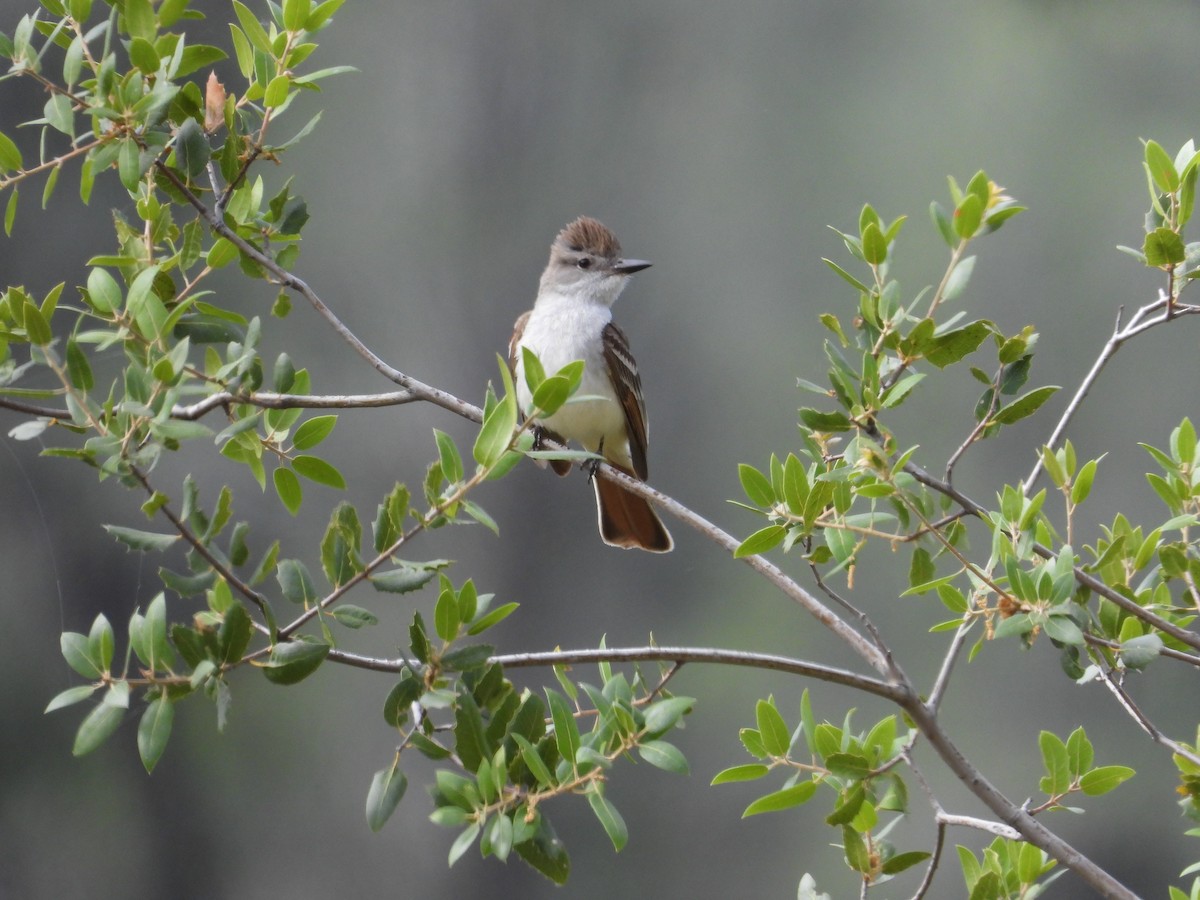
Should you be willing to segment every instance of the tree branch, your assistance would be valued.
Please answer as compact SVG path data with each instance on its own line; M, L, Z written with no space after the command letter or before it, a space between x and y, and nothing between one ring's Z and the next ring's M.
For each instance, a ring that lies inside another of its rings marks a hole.
M496 655L488 661L508 668L522 668L593 663L666 662L681 665L685 663L704 663L754 668L784 672L857 689L898 704L906 695L902 688L874 678L838 668L777 655L716 648L648 646L629 648L606 648L533 652ZM412 668L412 662L406 659L374 658L332 649L327 658L350 666L376 671L395 673Z

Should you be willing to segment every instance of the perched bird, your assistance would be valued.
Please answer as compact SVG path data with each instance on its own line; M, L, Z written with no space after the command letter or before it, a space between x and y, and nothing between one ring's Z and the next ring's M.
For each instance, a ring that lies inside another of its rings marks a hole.
M611 308L633 274L652 265L647 261L622 258L620 243L611 231L594 218L580 217L566 226L552 242L548 264L541 278L534 308L517 318L508 351L521 409L528 413L533 399L525 380L522 347L537 355L548 375L574 361L583 360L586 366L576 396L594 398L568 402L540 423L552 439L575 441L627 474L646 481L648 425L639 374L624 333L612 322ZM665 553L673 548L673 540L649 502L611 481L593 476L601 537L609 545ZM567 474L569 462L552 461L556 473Z

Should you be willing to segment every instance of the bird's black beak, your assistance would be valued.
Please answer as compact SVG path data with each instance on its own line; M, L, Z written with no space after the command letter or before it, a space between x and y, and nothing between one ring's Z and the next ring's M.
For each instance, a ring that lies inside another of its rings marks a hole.
M615 274L626 275L630 275L648 268L652 265L649 261L632 259L623 259L617 261L612 270Z

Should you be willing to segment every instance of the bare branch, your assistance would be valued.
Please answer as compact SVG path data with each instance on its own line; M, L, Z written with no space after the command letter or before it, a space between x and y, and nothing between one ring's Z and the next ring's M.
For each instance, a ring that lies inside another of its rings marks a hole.
M1119 312L1114 330L1077 390L1045 444L1053 450L1062 438L1070 422L1078 411L1103 369L1125 342L1150 329L1183 316L1200 313L1200 306L1174 302L1175 298L1163 292L1158 299L1138 309L1125 327L1121 328L1121 318ZM1043 468L1040 454L1029 474L1022 483L1024 491L1028 494ZM1154 318L1146 318L1155 312Z
M1001 823L969 816L956 815L942 812L938 816L939 825L968 827L1010 840L1023 840L1022 834L1014 828Z
M424 399L407 390L373 394L335 395L305 395L268 392L256 392L244 395L223 391L210 395L195 403L187 405L176 405L171 412L172 419L195 420L218 408L231 404L245 404L268 409L284 409L301 408L326 409L377 408L404 404Z
M17 412L46 418L70 420L71 416L68 410L44 407L5 397L0 397L0 408L8 409Z
M952 670L974 620L965 616L963 621L955 633L943 661L928 700L929 707L936 714L948 685Z
M1097 666L1098 677L1115 696L1119 704L1142 729L1152 739L1172 752L1190 761L1193 765L1200 766L1200 755L1172 739L1159 730L1136 704L1120 682L1111 673L1101 666Z
M898 704L905 696L903 689L883 681L846 670L782 656L716 648L648 646L632 648L608 648L550 651L497 655L489 660L508 668L539 667L593 663L652 662L669 662L680 666L686 663L705 663L773 670L812 678L864 691ZM396 673L411 667L411 663L403 659L372 658L334 649L329 652L328 659L359 668Z

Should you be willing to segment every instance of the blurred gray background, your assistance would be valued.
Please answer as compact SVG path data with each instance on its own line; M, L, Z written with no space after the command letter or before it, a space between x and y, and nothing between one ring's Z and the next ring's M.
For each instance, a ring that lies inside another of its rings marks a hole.
M725 501L741 497L735 465L796 447L797 377L824 382L822 311L851 319L855 299L819 258L847 258L830 225L852 231L864 201L888 218L908 214L895 271L910 297L940 276L947 252L928 221L927 204L982 167L1031 210L979 244L975 279L960 304L1011 332L1033 323L1043 335L1031 383L1067 386L1037 418L972 451L957 470L959 484L984 502L1023 474L1110 330L1117 309L1151 300L1160 282L1113 246L1139 243L1147 200L1138 138L1155 138L1172 153L1196 132L1198 7L1192 2L802 2L416 3L349 0L308 66L357 65L293 107L275 127L285 137L323 108L321 127L264 177L274 186L292 173L312 212L297 270L356 332L400 370L479 403L516 316L530 305L550 240L565 221L586 212L614 228L629 255L653 259L615 308L641 364L653 427L651 482L738 535L759 523ZM395 742L379 713L391 679L332 666L290 691L240 672L227 731L217 735L211 704L184 704L167 755L149 778L137 760L133 718L100 751L77 761L69 751L81 708L42 716L47 700L76 681L57 652L60 630L85 631L103 609L123 636L131 608L155 596L160 559L119 551L99 524L145 525L135 495L5 436L0 454L0 555L5 635L0 694L0 897L546 896L791 897L806 870L835 898L858 894L824 824L829 799L787 814L738 819L761 785L706 787L715 771L748 760L736 739L757 698L773 692L790 721L797 721L801 681L747 671L686 667L672 687L702 700L678 740L693 765L687 779L639 765L619 765L609 793L630 826L630 846L616 856L582 799L546 809L572 854L573 877L560 891L515 859L505 866L470 852L451 870L445 858L454 834L428 823L430 764L412 755L409 794L382 834L369 832L362 811L371 774L388 763ZM676 552L663 558L608 549L597 539L590 488L581 474L561 481L528 465L477 495L502 526L500 539L479 528L430 534L407 553L459 560L452 574L523 608L494 634L502 651L659 643L774 651L847 666L856 662L802 613L680 524ZM1039 731L1088 727L1100 763L1127 762L1140 771L1122 790L1046 819L1141 894L1160 897L1197 852L1175 807L1173 767L1096 686L1073 686L1045 641L1028 653L1004 641L960 669L943 714L957 741L1014 800L1037 795ZM1152 526L1164 517L1140 474L1152 466L1137 441L1163 445L1182 413L1195 416L1196 334L1187 321L1128 346L1106 372L1070 433L1083 459L1108 453L1080 525L1083 544L1120 508ZM0 280L36 291L84 282L86 258L114 250L109 211L128 202L111 175L82 210L73 167L43 214L36 206L42 182L25 188L14 235L0 241ZM397 479L418 485L438 426L469 446L472 427L434 408L346 412L324 451L347 475L363 518ZM157 486L177 496L182 475L195 472L209 505L227 480L262 552L268 534L283 533L285 554L310 560L338 493L310 486L298 520L201 442L160 466ZM851 598L877 621L911 675L929 682L938 660L926 630L945 616L934 600L900 597L909 554L875 551L862 564ZM287 347L323 392L389 389L298 300L288 320L268 322L265 358ZM905 405L890 423L936 470L969 429L978 386L950 378ZM1197 717L1194 676L1160 664L1131 685L1148 712L1176 738L1190 740ZM432 598L361 594L383 624L345 638L345 648L393 656L415 604L428 611ZM869 699L810 683L816 714L839 722L850 705L863 725L887 711ZM2 128L39 116L44 95L29 81L0 83ZM229 275L225 305L266 316L273 289ZM984 814L922 748L919 756L952 812ZM226 4L199 3L214 19L191 36L227 46ZM929 842L928 809L913 789L914 830L903 831L902 850ZM948 852L934 897L963 896L956 858ZM0 31L32 4L1 0ZM918 875L880 889L879 897L909 897ZM1089 896L1067 876L1051 896ZM37 155L35 129L19 132L27 160ZM550 673L522 671L513 678L536 688ZM952 832L948 840L979 848L980 834ZM171 596L171 617L186 620L193 608ZM218 67L235 92L234 67Z

